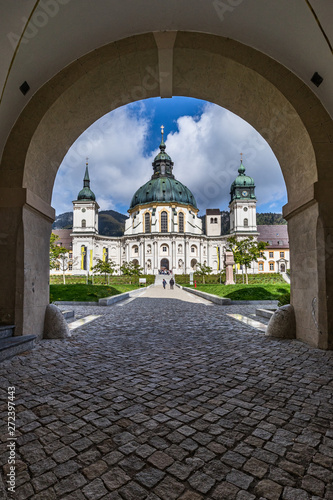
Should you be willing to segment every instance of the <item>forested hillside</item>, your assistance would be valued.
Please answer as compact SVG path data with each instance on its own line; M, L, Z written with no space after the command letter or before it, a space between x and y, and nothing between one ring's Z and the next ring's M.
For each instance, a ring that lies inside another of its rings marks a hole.
M123 235L125 227L125 220L129 217L113 210L99 211L99 234L107 236L119 236ZM282 214L274 213L257 213L257 225L280 225L287 224L286 220L282 218ZM57 216L52 228L55 229L71 229L73 224L73 212L67 212ZM221 211L221 229L222 235L229 233L230 223L230 216L229 211ZM200 216L203 222L203 228L205 228L205 215Z

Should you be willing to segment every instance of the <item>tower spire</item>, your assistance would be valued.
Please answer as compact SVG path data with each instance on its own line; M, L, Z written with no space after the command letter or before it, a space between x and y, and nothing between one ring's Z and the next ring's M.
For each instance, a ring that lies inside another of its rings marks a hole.
M240 166L238 170L239 175L244 175L245 173L245 168L242 162L242 159L243 153L240 153L241 159Z
M161 127L161 141L160 146L159 146L161 151L164 152L166 147L165 143L164 142L164 128L165 128L163 124Z
M86 166L84 180L84 184L83 182L84 187L86 187L90 188L90 180L88 168L88 156L86 159Z

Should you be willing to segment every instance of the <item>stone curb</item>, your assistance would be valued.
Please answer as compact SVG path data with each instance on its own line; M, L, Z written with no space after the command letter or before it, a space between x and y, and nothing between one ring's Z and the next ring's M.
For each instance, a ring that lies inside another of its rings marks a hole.
M260 305L260 304L277 306L278 302L277 300L237 300L232 300L228 298L225 298L204 292L189 288L176 284L176 286L186 291L217 304L220 305Z
M220 297L215 295L204 292L189 288L185 287L181 287L180 285L176 285L178 286L182 289L188 292L198 296L219 305L228 305L232 304L232 303L231 299L227 298Z

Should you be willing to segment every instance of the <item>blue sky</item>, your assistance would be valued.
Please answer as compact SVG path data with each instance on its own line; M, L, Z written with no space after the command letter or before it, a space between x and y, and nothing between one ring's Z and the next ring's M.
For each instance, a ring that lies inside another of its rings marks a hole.
M92 189L102 210L112 209L126 214L134 192L152 176L152 161L157 153L161 138L160 125L164 125L166 149L174 162L174 175L193 192L200 210L200 215L204 214L206 208L228 209L230 186L238 173L241 152L246 173L255 179L258 212L282 212L282 207L287 201L285 185L277 159L265 140L246 122L232 113L220 107L201 100L180 97L169 99L156 98L138 102L116 109L93 124L77 139L64 158L57 174L53 192L52 204L58 214L72 210L72 202L82 187L86 158L89 157L89 169Z

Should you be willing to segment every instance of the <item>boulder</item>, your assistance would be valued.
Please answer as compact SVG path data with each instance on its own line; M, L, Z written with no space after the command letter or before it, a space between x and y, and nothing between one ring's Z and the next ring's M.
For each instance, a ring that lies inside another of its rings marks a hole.
M292 305L288 304L281 307L276 310L270 320L267 327L266 332L266 336L288 339L292 339L296 338L296 323L294 309Z
M68 325L62 313L58 307L53 304L49 304L46 308L44 324L44 328L43 339L63 339L67 338L71 336Z

